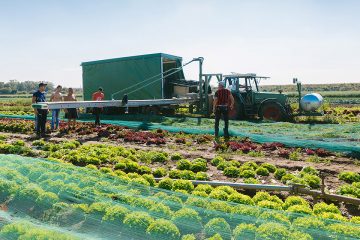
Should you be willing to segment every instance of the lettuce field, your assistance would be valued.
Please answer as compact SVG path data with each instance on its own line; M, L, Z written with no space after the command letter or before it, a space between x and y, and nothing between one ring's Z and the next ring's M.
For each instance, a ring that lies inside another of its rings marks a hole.
M312 206L302 197L292 196L282 199L275 195L260 191L252 197L238 192L234 188L223 186L213 188L208 185L199 185L195 187L191 182L184 180L173 180L166 178L157 183L150 174L137 175L103 168L99 170L92 166L81 168L52 159L48 160L10 155L2 156L1 164L0 197L4 203L1 211L3 216L0 237L7 239L40 239L48 239L55 234L57 239L95 239L99 238L118 239L247 239L354 239L360 237L358 225L360 217L345 218L337 206L320 202Z
M0 124L0 239L160 239L193 240L214 239L360 239L360 164L360 133L358 108L339 106L331 112L327 119L301 119L294 123L287 123L230 121L230 139L214 139L212 130L213 120L191 116L171 117L148 115L126 115L119 117L104 117L102 126L95 128L90 116L84 115L74 129L68 130L65 121L61 121L59 131L49 132L45 139L38 139L34 134L34 123L31 110L25 100L20 99L2 102ZM308 191L299 193L297 186Z
M291 147L279 142L260 143L245 137L233 137L228 141L215 141L211 135L201 134L173 133L159 129L148 131L136 130L116 125L104 125L100 128L94 128L91 123L78 123L74 130L68 131L64 122L59 131L51 134L48 139L33 139L33 120L4 118L0 122L1 184L1 215L3 220L0 235L3 239L32 239L40 236L45 238L56 235L58 239L250 239L355 239L360 237L359 226L359 208L353 204L319 199L310 196L286 192L245 190L226 186L212 186L208 184L197 184L196 181L221 181L235 183L285 185L300 184L310 189L318 190L323 186L321 177L325 175L326 192L359 199L360 180L358 159L345 153L332 151L321 148Z

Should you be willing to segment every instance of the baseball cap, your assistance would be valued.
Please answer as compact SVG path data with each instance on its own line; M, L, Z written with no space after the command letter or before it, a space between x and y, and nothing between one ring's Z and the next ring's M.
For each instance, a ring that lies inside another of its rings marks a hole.
M225 82L223 81L219 81L218 84L219 85L223 87L225 87Z
M39 87L43 86L47 86L47 84L42 82L40 84L39 82Z

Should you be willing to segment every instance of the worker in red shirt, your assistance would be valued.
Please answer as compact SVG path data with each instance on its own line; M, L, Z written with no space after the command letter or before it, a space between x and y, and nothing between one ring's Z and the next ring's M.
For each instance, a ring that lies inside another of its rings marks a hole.
M215 94L213 107L213 111L215 114L215 137L218 137L219 131L219 123L221 116L223 116L224 122L224 137L227 138L229 137L228 127L229 123L229 109L232 110L234 106L234 99L230 91L231 90L226 89L225 87L225 83L221 81L220 83L219 81L218 89Z
M92 94L92 100L95 101L103 101L105 96L103 92L103 88L99 86L98 91L97 91ZM101 126L100 123L100 115L102 111L102 108L96 107L93 108L93 113L95 116L95 126Z

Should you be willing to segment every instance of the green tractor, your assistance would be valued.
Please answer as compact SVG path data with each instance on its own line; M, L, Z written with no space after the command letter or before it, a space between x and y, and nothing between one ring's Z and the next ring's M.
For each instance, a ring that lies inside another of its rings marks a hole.
M259 80L269 78L267 77L256 76L256 74L233 74L229 75L224 75L223 81L225 82L225 87L231 91L235 101L234 108L230 111L229 116L230 119L247 119L254 118L257 116L261 119L267 119L275 121L283 121L288 120L291 116L291 111L289 97L279 91L279 93L261 92L259 89Z

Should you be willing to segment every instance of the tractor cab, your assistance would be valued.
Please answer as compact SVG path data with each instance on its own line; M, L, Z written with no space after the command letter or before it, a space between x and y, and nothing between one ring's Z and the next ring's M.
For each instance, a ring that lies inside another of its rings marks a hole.
M261 78L269 78L267 77L260 77L253 73L245 74L240 74L234 73L230 75L225 75L223 80L225 83L227 88L231 91L233 95L235 95L241 99L245 104L251 104L253 101L252 96L252 92L259 92L259 90L258 83Z
M254 88L257 92L258 90L258 80L262 78L267 78L269 77L264 77L256 76L256 74L252 73L246 74L242 74L234 73L230 75L224 75L224 80L229 86L233 86L235 91L236 90L244 91L252 90ZM236 85L236 89L235 88Z
M235 100L234 107L229 114L230 119L247 119L257 117L279 121L285 119L289 113L288 99L286 95L279 93L273 93L261 92L259 89L259 84L261 79L267 79L270 77L258 76L253 73L244 74L232 73L233 74L223 76L223 80L225 83L225 87L230 90Z

